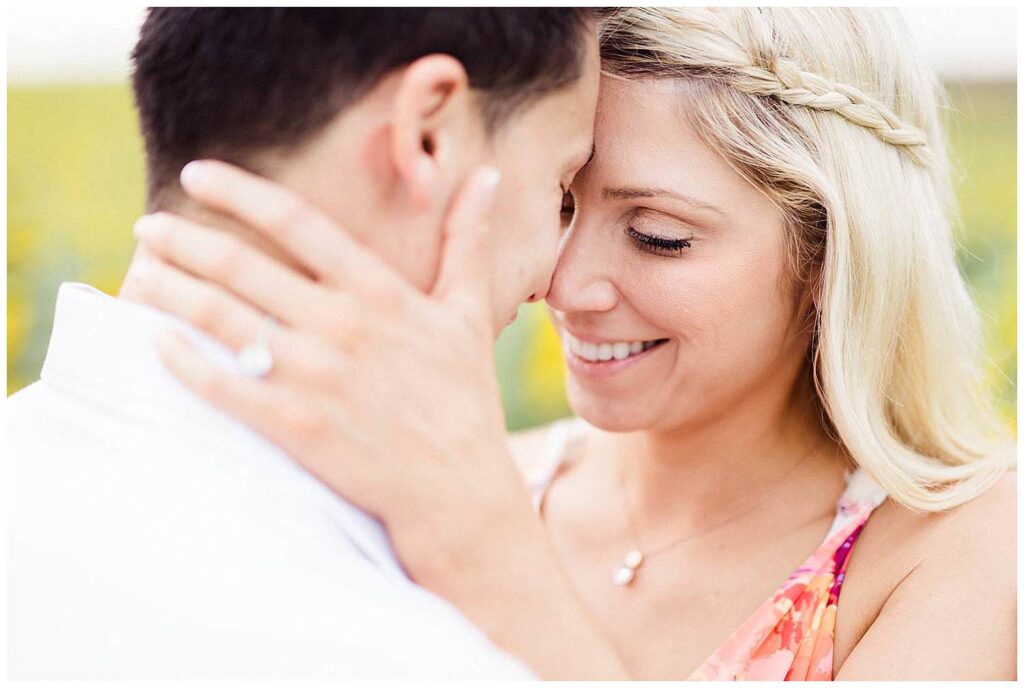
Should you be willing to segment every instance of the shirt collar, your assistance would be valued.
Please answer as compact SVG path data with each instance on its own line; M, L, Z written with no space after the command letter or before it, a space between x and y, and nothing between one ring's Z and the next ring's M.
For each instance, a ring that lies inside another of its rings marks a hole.
M96 401L122 404L141 415L177 413L187 418L201 414L207 423L214 421L209 407L178 383L159 360L152 341L163 331L173 331L182 335L206 358L222 368L238 372L236 356L227 348L182 320L148 306L112 297L86 284L64 282L59 289L51 339L40 378L48 384L70 393ZM234 421L217 425L238 425ZM226 417L215 419L229 421Z
M182 320L151 307L112 297L88 285L77 283L63 283L59 289L52 333L41 377L44 384L125 417L199 437L202 441L232 452L256 445L281 454L283 460L292 461L278 449L240 422L211 406L181 385L162 364L152 343L156 335L172 330L185 337L205 358L229 371L238 372L237 357L232 351ZM358 549L388 572L404 575L394 556L380 522L336 495L296 466L310 480L325 492L335 518Z

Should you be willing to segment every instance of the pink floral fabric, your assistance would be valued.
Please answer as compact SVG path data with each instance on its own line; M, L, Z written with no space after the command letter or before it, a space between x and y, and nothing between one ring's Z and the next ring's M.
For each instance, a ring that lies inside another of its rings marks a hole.
M703 664L690 675L689 680L831 680L833 676L833 642L838 602L851 550L871 513L886 497L885 492L865 473L860 468L849 477L847 488L837 503L837 513L830 530L824 541L763 605L756 610Z

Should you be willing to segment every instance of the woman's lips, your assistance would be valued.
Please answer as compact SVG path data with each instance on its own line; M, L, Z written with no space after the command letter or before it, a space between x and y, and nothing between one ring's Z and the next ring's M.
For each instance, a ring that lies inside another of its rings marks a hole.
M646 348L638 353L631 353L628 357L620 359L613 358L609 360L599 361L591 361L573 352L567 336L563 341L563 348L567 366L574 374L595 379L611 377L635 365L651 355L669 341L668 339L655 340Z

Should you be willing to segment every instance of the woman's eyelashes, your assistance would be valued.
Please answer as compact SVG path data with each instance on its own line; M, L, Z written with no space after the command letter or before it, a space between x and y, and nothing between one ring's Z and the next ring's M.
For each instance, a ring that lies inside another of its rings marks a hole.
M691 245L693 236L683 239L677 239L642 233L631 227L626 227L626 233L639 250L657 255L668 256L681 256Z

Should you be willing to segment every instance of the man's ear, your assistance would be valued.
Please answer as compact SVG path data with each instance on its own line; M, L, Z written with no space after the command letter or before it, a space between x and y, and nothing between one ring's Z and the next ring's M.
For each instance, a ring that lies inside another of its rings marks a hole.
M404 68L395 95L393 124L390 153L399 177L406 186L414 205L421 210L428 210L435 202L446 172L444 166L453 162L458 157L459 147L467 145L472 134L464 128L472 121L468 77L462 64L450 55L436 54L420 58Z

